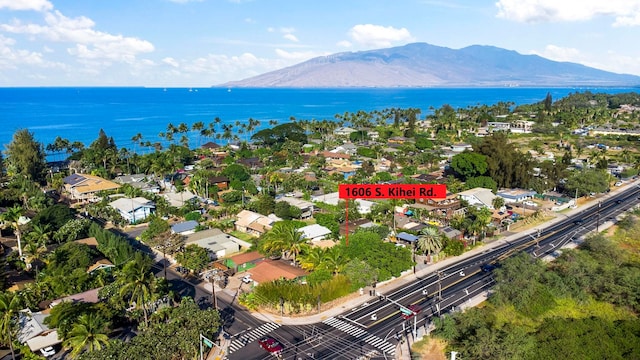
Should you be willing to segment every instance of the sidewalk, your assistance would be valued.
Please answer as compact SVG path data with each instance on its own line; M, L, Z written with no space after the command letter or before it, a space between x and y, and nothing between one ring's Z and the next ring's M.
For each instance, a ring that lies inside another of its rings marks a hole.
M426 265L422 264L417 265L415 275L411 270L404 272L401 276L376 285L376 291L385 294L395 290L435 272L483 252L500 246L521 237L525 234L535 234L540 229L545 228L562 221L571 216L597 205L602 201L612 196L620 191L628 189L628 186L637 186L638 180L627 183L622 187L617 187L607 194L598 198L593 198L586 204L566 212L557 213L555 218L528 229L513 233L475 248L457 257L451 257L433 264ZM337 316L349 310L360 306L366 302L376 298L376 296L371 296L367 290L364 294L340 304L340 305L313 315L292 317L260 312L251 312L253 316L260 320L277 323L283 325L307 325L321 322L329 318ZM397 359L410 360L410 341L398 343L396 354ZM476 306L487 298L488 293L484 293L469 300L465 307ZM614 223L607 224L603 223L599 225L601 232ZM207 357L211 360L216 357Z

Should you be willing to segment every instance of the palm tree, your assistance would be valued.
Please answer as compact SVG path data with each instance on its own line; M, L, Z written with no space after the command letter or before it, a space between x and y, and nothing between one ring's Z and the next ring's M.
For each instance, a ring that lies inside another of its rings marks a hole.
M325 248L317 247L312 247L307 253L302 256L300 262L301 268L306 269L304 270L312 271L318 268L323 263L326 252Z
M431 260L431 253L440 251L443 245L442 243L441 236L437 229L433 227L427 227L422 229L421 233L417 241L416 245L419 250L427 254L429 261Z
M67 348L73 349L70 354L71 358L75 358L86 350L90 352L100 350L108 344L109 339L107 335L108 329L108 323L100 316L93 313L87 313L80 316L74 324L63 344Z
M2 338L4 344L8 343L9 344L13 360L15 360L15 356L13 346L13 336L15 329L16 321L16 317L21 306L18 296L12 293L5 292L0 294L0 312L2 315L0 318L0 335Z
M151 301L154 293L156 279L154 275L150 270L151 264L151 259L139 253L136 253L135 259L125 265L119 279L122 285L120 292L120 296L128 296L131 305L143 309L145 324L148 323L147 303Z
M294 225L290 223L277 224L269 233L268 232L265 236L264 242L262 246L264 250L268 249L272 251L280 250L284 254L291 258L295 264L297 256L307 248L307 241Z
M23 255L21 243L21 231L19 221L24 212L24 209L18 205L16 205L11 208L7 209L6 213L0 214L0 221L4 222L6 226L13 228L17 239L19 255L21 259Z
M331 271L335 275L341 272L348 260L345 256L344 258L342 251L340 247L335 246L326 251L323 263L323 265L326 269Z

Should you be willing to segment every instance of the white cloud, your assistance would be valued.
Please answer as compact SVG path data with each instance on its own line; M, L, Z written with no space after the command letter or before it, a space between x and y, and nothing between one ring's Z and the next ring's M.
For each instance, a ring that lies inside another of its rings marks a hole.
M34 52L22 49L14 49L16 41L13 39L0 35L0 69L16 69L22 66L28 65L43 68L64 68L63 64L46 61L40 52Z
M546 46L542 52L532 51L531 53L541 56L548 59L556 61L569 62L580 62L584 61L584 57L578 49L572 48L561 47L551 44Z
M325 55L329 53L320 53L311 51L295 52L289 52L278 48L275 51L278 56L283 59L291 61L288 65L308 60L312 58Z
M162 62L171 66L177 68L180 66L179 62L175 60L176 59L169 57L165 57L167 58L162 59Z
M284 38L293 42L299 42L298 38L294 35L289 33L283 36Z
M497 17L520 22L534 23L547 22L561 22L584 21L601 16L606 16L614 18L613 26L629 26L640 25L640 0L547 0L500 0L494 4L498 9Z
M125 37L121 35L115 35L95 30L95 23L87 17L68 18L58 11L45 14L45 25L31 24L24 24L17 20L10 24L1 24L0 28L8 32L19 34L25 34L43 37L52 41L75 43L74 47L68 48L68 53L84 59L106 59L112 61L132 62L138 54L152 52L155 48L150 42L132 37Z
M345 48L349 48L353 46L354 45L350 42L346 40L343 40L336 43L336 46Z
M348 33L352 40L360 44L367 46L388 47L396 43L411 41L413 39L409 31L405 28L398 29L391 26L386 27L378 25L368 24L359 24L350 29L349 33Z
M52 3L47 0L0 0L0 9L6 8L10 10L20 10L45 11L54 9Z

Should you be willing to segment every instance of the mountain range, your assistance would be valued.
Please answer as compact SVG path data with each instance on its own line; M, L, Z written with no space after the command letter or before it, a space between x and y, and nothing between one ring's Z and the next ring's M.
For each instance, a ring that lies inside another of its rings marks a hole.
M332 55L317 57L295 65L249 78L217 85L227 87L289 87L293 88L334 87L486 87L525 86L529 87L614 86L624 87L640 85L640 76L613 73L574 63L553 61L536 55L524 55L514 51L491 46L473 45L458 50L424 43L411 43L403 46L366 51L337 53Z

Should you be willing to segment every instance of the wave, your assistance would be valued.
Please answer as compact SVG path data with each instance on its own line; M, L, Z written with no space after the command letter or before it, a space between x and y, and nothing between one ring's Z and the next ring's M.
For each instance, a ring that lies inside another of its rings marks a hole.
M45 125L29 126L28 128L31 130L47 130L66 129L79 126L82 124L74 123L68 123L66 124L57 124Z

